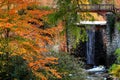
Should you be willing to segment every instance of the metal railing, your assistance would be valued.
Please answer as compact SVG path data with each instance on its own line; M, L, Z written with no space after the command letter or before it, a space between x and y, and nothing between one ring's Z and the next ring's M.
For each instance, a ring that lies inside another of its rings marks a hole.
M108 11L113 12L115 11L115 8L113 4L79 4L78 9L78 11L84 12L88 11L92 12L103 11L110 12Z

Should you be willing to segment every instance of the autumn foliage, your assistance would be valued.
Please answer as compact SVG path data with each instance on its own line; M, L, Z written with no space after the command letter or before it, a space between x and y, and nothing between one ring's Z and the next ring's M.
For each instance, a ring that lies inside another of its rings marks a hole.
M47 19L45 16L52 13L54 11L50 10L39 10L35 8L32 7L35 5L39 5L40 3L35 0L0 0L0 36L1 40L0 44L0 48L3 48L3 44L4 45L5 45L4 47L6 47L4 51L0 50L0 54L1 56L6 54L8 57L7 61L8 59L9 61L9 57L16 56L16 55L20 56L25 60L28 65L29 68L31 69L35 76L39 77L43 80L47 80L47 76L46 78L45 75L40 72L40 70L44 70L52 73L52 75L58 78L62 78L61 77L58 72L54 69L53 69L48 66L45 65L50 64L57 64L57 61L58 59L54 57L48 57L43 53L47 53L48 51L46 47L49 45L52 45L53 43L52 39L56 36L56 33L57 27L51 28L47 28L44 26L46 23ZM5 41L2 41L3 40Z

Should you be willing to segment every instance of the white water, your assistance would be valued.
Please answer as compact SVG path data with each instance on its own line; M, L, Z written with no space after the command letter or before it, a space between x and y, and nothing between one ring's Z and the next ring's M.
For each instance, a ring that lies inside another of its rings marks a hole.
M85 70L88 72L104 72L105 71L105 67L103 66L97 66L91 69Z
M94 60L95 46L95 28L93 27L89 27L91 28L87 30L88 38L88 40L86 45L87 47L87 51L86 49L87 53L87 64L93 64L94 65L95 64Z

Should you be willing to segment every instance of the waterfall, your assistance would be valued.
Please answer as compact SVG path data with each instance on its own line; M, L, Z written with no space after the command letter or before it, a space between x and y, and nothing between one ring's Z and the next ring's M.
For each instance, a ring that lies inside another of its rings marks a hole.
M87 53L87 64L93 64L94 65L95 64L94 60L95 46L95 27L91 27L91 28L87 30L88 40L86 44L87 51L86 49Z

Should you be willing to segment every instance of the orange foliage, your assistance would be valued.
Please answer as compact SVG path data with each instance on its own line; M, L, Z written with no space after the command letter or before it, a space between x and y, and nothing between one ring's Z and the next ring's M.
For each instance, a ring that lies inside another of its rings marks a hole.
M44 23L39 20L43 18L42 17L47 15L51 13L52 13L52 11L38 10L27 10L27 8L26 7L34 4L38 4L37 1L38 0L0 0L0 12L1 10L0 17L0 27L4 32L6 29L10 29L10 32L8 33L4 33L2 37L5 38L5 35L8 34L7 38L8 37L13 38L17 36L19 36L26 39L27 40L22 41L16 40L11 41L9 44L11 47L12 52L13 50L13 54L11 54L11 56L18 55L22 56L28 63L28 66L32 68L33 70L33 72L37 73L36 71L39 69L44 69L49 71L53 73L56 77L61 78L61 77L57 71L48 67L46 67L46 64L50 63L51 64L57 64L57 58L51 57L47 57L44 55L42 54L48 51L46 48L46 44L50 44L51 45L53 44L52 39L53 38L58 34L55 32L58 28L57 27L53 28L42 29L42 28L44 25ZM24 9L25 10L25 14L19 15L18 13L20 9ZM46 80L48 78L45 78L40 72L42 80Z

